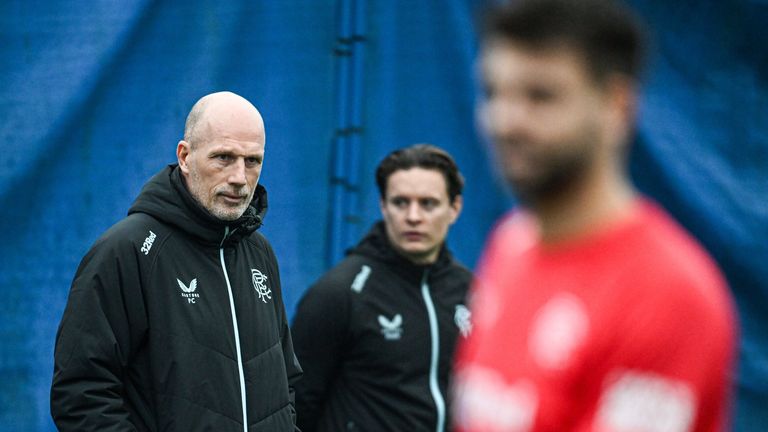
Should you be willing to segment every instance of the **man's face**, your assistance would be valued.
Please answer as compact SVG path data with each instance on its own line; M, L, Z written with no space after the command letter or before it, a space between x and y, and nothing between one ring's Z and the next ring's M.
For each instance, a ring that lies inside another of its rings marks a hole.
M400 254L416 264L428 264L434 262L447 235L449 226L456 220L461 209L462 199L460 195L450 204L447 189L446 180L440 171L415 167L410 169L396 171L388 177L385 198L379 202L389 241Z
M213 119L193 149L190 143L181 141L177 150L181 169L185 176L189 190L202 206L217 218L227 221L236 220L245 212L253 197L261 172L264 155L265 136L262 124L251 122L239 126L236 120L232 123L217 122Z
M486 92L486 99L481 111L482 121L492 136L504 176L524 202L537 202L556 198L590 173L605 139L604 129L605 115L612 108L606 100L605 92L591 80L585 65L578 55L564 47L537 50L521 47L510 42L495 41L487 46L481 59L481 69Z

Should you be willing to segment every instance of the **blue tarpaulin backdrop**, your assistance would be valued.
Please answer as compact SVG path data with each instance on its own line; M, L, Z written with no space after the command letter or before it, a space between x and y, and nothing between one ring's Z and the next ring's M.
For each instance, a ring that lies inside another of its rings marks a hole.
M372 169L389 150L417 142L433 142L453 152L467 180L465 211L448 241L460 259L473 267L491 224L511 202L494 180L474 117L477 90L473 62L478 46L473 22L483 2L467 0L208 1L53 1L5 0L0 3L0 249L0 431L54 431L47 407L54 337L77 263L94 240L123 216L145 180L172 161L188 109L202 95L227 88L246 97L261 109L267 125L267 153L262 183L270 190L270 210L263 230L272 241L279 258L289 315L307 285L339 258L379 215ZM725 271L738 304L742 327L735 430L758 431L768 423L768 37L768 4L765 0L699 1L633 0L656 34L631 167L637 186L663 204L704 243Z

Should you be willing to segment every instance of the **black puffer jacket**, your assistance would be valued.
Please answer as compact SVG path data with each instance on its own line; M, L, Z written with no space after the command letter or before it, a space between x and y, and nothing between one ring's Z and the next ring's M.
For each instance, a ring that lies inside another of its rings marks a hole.
M299 304L292 328L297 355L304 368L304 376L296 386L298 423L303 432L376 431L440 431L449 429L449 402L446 398L454 348L459 335L470 330L469 313L464 304L471 276L467 269L455 261L444 246L436 263L429 266L417 266L399 255L388 243L383 223L379 223L341 262L310 287Z
M57 336L51 402L52 416L61 431L242 431L245 414L249 431L295 431L295 412L290 384L302 373L294 354L281 294L278 267L272 248L264 237L256 232L266 211L266 192L260 185L248 211L239 220L226 223L212 216L190 196L177 166L172 165L150 179L129 212L129 216L109 229L92 247L78 268Z

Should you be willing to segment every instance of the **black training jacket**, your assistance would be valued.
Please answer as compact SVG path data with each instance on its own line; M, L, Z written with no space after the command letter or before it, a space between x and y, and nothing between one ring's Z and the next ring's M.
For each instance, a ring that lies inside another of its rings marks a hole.
M449 430L449 402L446 398L454 348L459 334L470 330L469 313L464 305L471 274L466 268L456 262L444 246L436 263L429 266L414 265L394 251L387 240L383 223L379 222L347 257L310 287L299 304L292 328L297 355L305 373L296 387L298 425L304 432L377 431L409 432Z
M264 237L256 232L266 211L266 193L261 185L243 218L227 223L214 217L191 197L176 165L171 165L152 178L145 186L125 219L110 228L91 248L77 270L56 339L50 412L61 431L244 431L243 392L249 431L295 431L295 410L289 385L302 373L294 354L281 294L278 267L272 248Z

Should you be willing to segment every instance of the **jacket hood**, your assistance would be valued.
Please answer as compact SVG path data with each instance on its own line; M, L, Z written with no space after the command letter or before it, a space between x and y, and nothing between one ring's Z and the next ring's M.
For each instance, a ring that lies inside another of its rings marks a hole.
M347 251L347 254L355 254L365 256L377 260L389 263L398 268L405 274L420 278L427 269L433 274L454 264L454 259L444 242L435 263L424 265L415 264L397 252L391 244L386 233L385 225L383 221L377 221L369 231L357 245Z
M189 191L177 164L171 164L154 176L145 184L137 198L127 213L145 213L167 224L172 225L207 244L221 245L236 242L249 235L261 226L267 210L267 190L261 185L257 185L252 201L240 218L233 221L227 221L217 218L195 200Z

